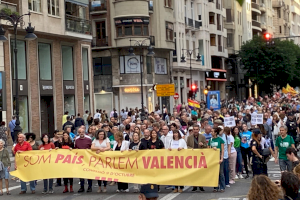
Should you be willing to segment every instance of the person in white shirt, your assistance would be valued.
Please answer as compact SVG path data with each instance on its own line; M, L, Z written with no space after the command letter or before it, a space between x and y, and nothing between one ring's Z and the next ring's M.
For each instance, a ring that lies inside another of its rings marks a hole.
M168 126L163 126L162 129L162 135L160 139L163 141L165 148L166 149L168 149L170 145L170 140L171 142L172 138L171 136L168 136L169 130Z
M179 151L183 149L187 149L187 145L184 139L181 138L181 135L180 135L178 130L174 130L173 133L173 138L170 143L170 145L168 149L171 151L173 150L177 150ZM175 186L175 188L173 192L174 193L178 193L176 192L182 193L183 191L184 186L180 186L179 192L178 190L178 186Z
M229 127L225 127L224 129L224 133L226 134L228 142L228 151L229 163L230 175L230 179L229 183L232 184L236 183L235 182L234 180L236 175L236 169L237 153L235 148L234 147L234 138L231 133L231 131Z
M110 150L110 141L107 137L104 130L102 129L101 129L97 131L95 135L95 139L92 143L91 149L92 151L96 151L97 154L101 153L99 152L104 152ZM99 193L101 192L106 193L107 189L106 190L107 181L103 181L104 187L103 190L101 189L102 181L100 180L98 180L98 182L99 188L97 192Z
M101 115L99 109L96 109L96 114L94 115L94 119L101 119Z

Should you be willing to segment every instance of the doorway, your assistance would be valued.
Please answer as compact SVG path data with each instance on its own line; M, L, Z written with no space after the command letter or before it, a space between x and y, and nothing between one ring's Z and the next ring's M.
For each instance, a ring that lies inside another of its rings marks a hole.
M54 109L53 96L41 96L40 103L41 101L41 134L48 133L52 139L55 128L54 121Z

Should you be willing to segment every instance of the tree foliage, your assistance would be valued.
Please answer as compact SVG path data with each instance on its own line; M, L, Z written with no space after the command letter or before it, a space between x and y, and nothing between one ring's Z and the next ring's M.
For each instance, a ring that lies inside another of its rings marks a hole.
M280 40L276 39L274 46L267 46L264 38L255 36L252 40L248 41L242 45L239 55L241 59L244 66L244 70L247 71L247 76L256 81L259 85L261 89L268 93L271 93L270 85L276 85L282 87L289 83L295 87L299 85L300 77L300 47L296 45L293 41L284 40ZM262 72L262 65L265 70ZM251 72L251 68L255 70Z

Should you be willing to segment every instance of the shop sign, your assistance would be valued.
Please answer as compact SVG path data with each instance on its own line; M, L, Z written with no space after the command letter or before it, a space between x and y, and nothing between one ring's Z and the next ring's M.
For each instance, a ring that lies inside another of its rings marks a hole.
M76 88L72 85L70 86L68 85L64 86L66 87L66 90L74 90Z
M157 84L156 87L157 96L159 97L168 96L174 96L175 94L175 85L173 84Z
M42 85L42 89L45 90L52 90L54 88L50 85L51 86L46 85Z
M127 93L139 93L140 92L140 88L136 87L131 87L127 88L124 88L124 92Z
M134 24L149 24L149 18L145 19L147 18L133 18L129 19L128 18L124 19L116 19L115 21L115 25L119 25Z

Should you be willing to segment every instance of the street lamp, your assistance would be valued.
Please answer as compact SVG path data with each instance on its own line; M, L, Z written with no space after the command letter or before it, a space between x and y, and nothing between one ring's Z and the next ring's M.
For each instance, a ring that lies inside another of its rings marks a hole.
M150 45L153 44L154 37L152 36L150 36L150 37L143 40L134 40L130 38L130 47L128 51L129 51L129 55L127 56L135 56L133 46L135 46L140 47L141 51L140 52L140 67L141 85L141 107L142 105L141 114L141 120L144 120L145 118L144 105L143 88L143 75L142 64L142 60L143 48L141 47L145 47L148 46L148 51L147 56L154 56L155 54L153 50L154 48ZM149 40L150 42L149 47L146 42L147 41L148 41ZM132 47L131 42L134 42L134 44Z
M183 52L186 51L186 52L190 57L190 84L192 87L193 82L192 81L192 66L191 61L192 57L191 57L194 51L198 50L199 52L199 49L195 48L197 49L190 50L186 49L182 49ZM199 62L203 61L202 60L201 57L202 56L198 53L196 61ZM181 60L182 63L185 63L186 61L183 53L182 53Z
M16 137L18 133L22 131L22 128L20 127L19 114L19 96L18 92L19 88L18 81L18 75L17 56L17 51L18 53L17 44L17 34L18 26L23 24L24 23L23 18L25 16L29 16L29 20L28 27L25 28L26 31L25 40L30 41L36 39L37 37L34 33L35 28L31 26L30 17L31 13L29 12L20 16L19 16L15 14L9 15L1 11L0 15L0 19L7 20L9 24L13 27L14 31L14 54L15 60L14 64L15 72L15 82L16 98L15 96L16 104L16 114L15 112L16 117L16 121L14 130L14 134ZM5 31L1 25L0 28L0 41L7 41L7 39L5 36Z

